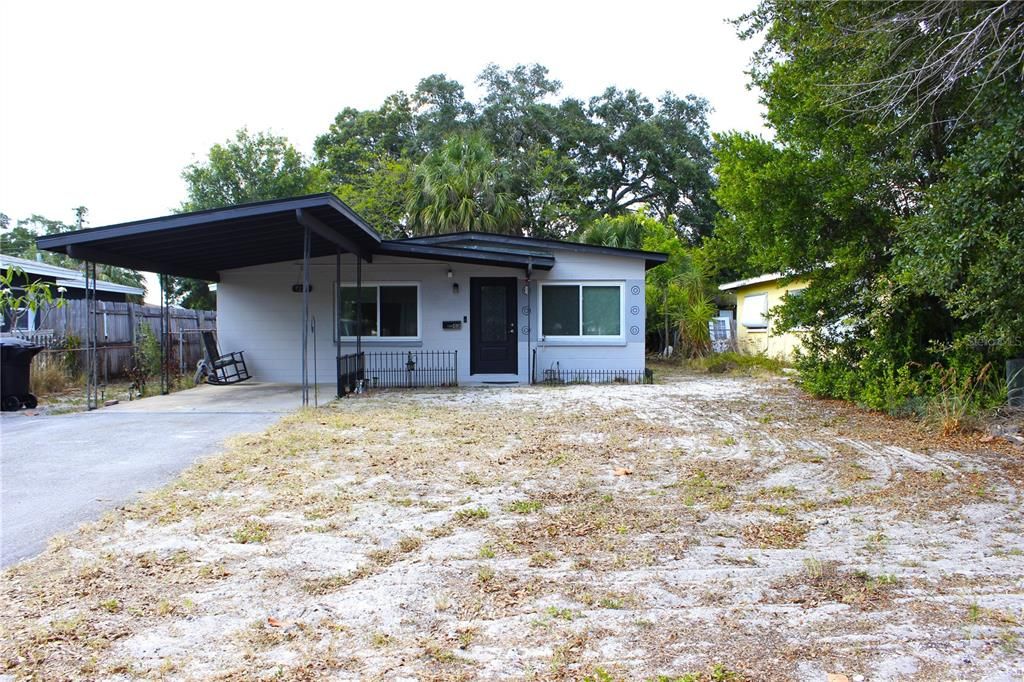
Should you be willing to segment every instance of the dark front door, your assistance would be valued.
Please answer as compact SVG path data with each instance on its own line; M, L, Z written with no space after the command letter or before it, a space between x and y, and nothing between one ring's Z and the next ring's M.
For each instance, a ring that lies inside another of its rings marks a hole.
M517 280L513 278L471 278L470 287L470 374L518 374L516 309L517 305Z

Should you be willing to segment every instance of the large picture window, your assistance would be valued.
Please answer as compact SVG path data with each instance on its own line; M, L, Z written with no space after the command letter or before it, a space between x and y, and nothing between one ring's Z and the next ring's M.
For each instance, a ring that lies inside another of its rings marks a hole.
M622 334L623 314L623 288L621 283L559 283L541 285L541 322L542 334L546 337L620 338Z
M419 334L419 286L414 284L399 284L391 285L380 284L376 285L364 285L361 292L362 336L367 337L392 338L417 338ZM339 337L344 338L354 338L357 333L360 309L359 289L351 285L344 285L340 287L339 324Z

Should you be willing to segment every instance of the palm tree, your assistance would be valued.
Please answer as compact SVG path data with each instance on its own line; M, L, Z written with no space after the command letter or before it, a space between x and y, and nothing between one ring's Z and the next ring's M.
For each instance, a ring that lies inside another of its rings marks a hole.
M648 232L648 223L655 221L642 210L638 212L631 212L614 217L606 215L589 224L580 235L580 241L587 244L630 249L642 249L644 240Z
M507 174L482 135L474 133L450 138L441 147L430 152L414 171L414 189L409 202L410 227L414 235L437 234L470 230L510 234L521 234L522 228L520 208L508 188Z
M638 211L615 216L604 216L589 224L578 237L582 243L620 248L645 249L669 253L669 261L646 272L648 328L663 330L662 342L665 346L678 344L677 352L688 357L702 356L711 350L709 322L715 313L714 289L702 265L694 256L694 251L681 241L674 227L661 222L642 209Z

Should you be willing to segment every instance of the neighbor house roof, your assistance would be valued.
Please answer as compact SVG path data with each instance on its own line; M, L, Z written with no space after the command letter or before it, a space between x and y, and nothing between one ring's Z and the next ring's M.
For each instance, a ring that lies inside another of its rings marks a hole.
M481 264L515 268L551 270L555 262L554 251L567 249L644 259L648 268L666 261L666 254L579 244L549 240L471 232L387 241L342 201L332 194L318 194L166 216L38 238L38 247L85 260L172 275L219 281L219 271L302 258L305 227L311 231L310 256L333 255L338 252L353 253L369 262L377 254L412 258Z
M723 284L719 286L719 290L725 291L737 289L752 285L764 283L780 279L789 275L785 273L772 273L735 281Z
M43 262L0 254L0 268L7 269L14 267L19 268L26 273L55 279L55 286L62 286L67 288L84 289L86 285L83 273L75 270L58 266ZM96 290L107 292L141 296L145 295L145 289L106 281L96 280Z
M810 269L799 272L792 270L765 274L749 278L726 283L719 286L719 290L725 291L732 290L754 285L786 278L807 278L814 270L831 268L834 264L830 261L827 261L822 264Z

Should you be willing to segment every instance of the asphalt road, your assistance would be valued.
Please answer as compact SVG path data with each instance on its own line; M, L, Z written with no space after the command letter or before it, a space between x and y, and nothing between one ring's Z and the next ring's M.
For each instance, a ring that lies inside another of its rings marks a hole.
M104 511L124 504L142 492L166 483L196 460L219 451L225 439L243 432L259 431L300 406L300 392L294 385L247 383L231 386L204 386L166 396L154 397L88 412L52 416L0 413L0 566L5 567L39 553L52 535L74 529L79 523L98 518Z

